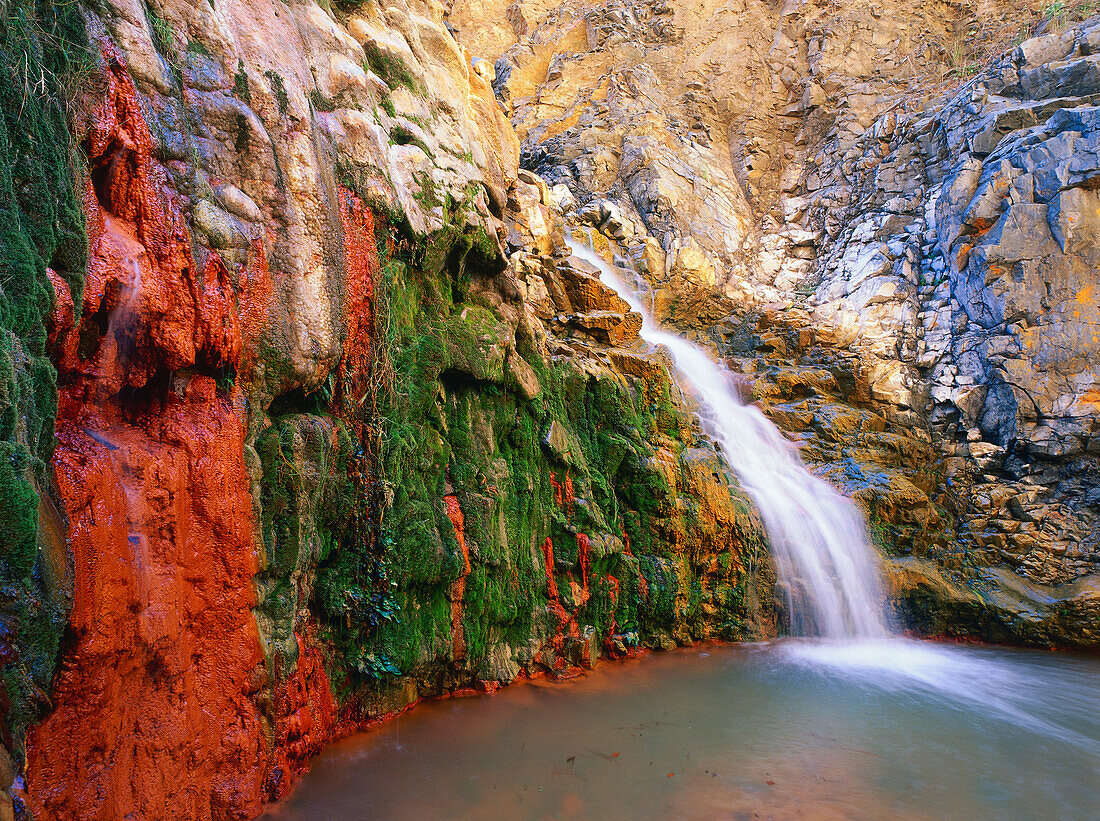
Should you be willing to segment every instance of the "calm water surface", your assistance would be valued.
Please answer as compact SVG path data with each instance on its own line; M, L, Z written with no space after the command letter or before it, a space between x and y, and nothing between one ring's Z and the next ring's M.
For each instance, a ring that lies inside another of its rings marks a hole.
M561 683L528 683L507 688L495 696L428 702L379 729L336 743L314 759L312 769L293 794L263 817L274 820L429 819L1089 819L1100 818L1100 662L1098 658L888 640L839 644L799 642L684 650L624 663L606 663L584 679Z

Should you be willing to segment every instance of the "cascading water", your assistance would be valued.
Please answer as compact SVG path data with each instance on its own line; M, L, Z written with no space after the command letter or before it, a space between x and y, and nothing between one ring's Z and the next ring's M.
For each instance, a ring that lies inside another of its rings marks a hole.
M652 818L775 817L1003 818L1023 821L1094 817L1094 774L1100 771L1100 723L1096 711L1096 660L1055 655L935 644L893 636L885 625L874 554L855 506L805 468L793 447L757 409L741 404L733 375L689 342L662 331L615 270L587 248L569 241L573 254L599 269L602 280L643 317L642 338L669 349L686 389L697 399L701 418L762 512L781 574L792 591L792 627L810 639L699 649L652 659L650 665L597 670L590 681L566 688L510 688L490 705L478 700L436 702L373 732L351 737L314 759L312 770L291 798L262 816L272 821L306 819L420 818L430 816L481 818L608 817Z
M780 578L787 586L792 632L796 635L857 639L884 638L889 634L882 615L882 596L877 563L859 510L826 482L810 473L792 445L758 408L741 403L732 374L697 347L678 336L661 330L639 297L622 280L614 269L588 247L569 239L568 243L574 255L599 269L603 283L614 289L643 318L642 339L667 348L684 383L698 402L701 419L709 434L719 443L727 461L756 503L765 523Z
M904 639L893 635L885 620L878 564L861 516L851 501L808 471L792 445L758 409L742 404L732 374L692 343L660 329L639 298L613 268L588 247L568 239L572 254L598 268L602 280L643 317L642 339L668 349L686 386L698 401L701 419L762 513L780 578L787 584L793 635L818 637L829 641L788 642L778 649L783 658L801 668L836 679L848 679L875 690L951 704L955 710L977 710L1009 724L1071 746L1090 761L1100 761L1100 739L1076 726L1078 719L1065 719L1076 708L1062 704L1069 696L1045 691L1012 660L960 648Z

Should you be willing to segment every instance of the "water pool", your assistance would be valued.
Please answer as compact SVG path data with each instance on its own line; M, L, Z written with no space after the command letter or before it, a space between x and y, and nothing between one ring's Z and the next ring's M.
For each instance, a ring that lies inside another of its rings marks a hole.
M314 759L311 770L288 799L263 816L269 820L444 819L1094 819L1100 808L1100 658L893 640L852 642L787 641L764 645L693 648L604 666L574 681L523 683L486 697L427 702L384 726L334 744Z

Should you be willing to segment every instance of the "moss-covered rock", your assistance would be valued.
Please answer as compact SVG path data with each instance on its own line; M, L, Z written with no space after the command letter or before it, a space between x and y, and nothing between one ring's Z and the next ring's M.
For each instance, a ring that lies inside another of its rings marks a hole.
M379 234L383 270L376 297L382 335L377 341L378 449L370 469L382 487L378 538L351 545L346 531L321 525L335 501L298 485L320 482L320 465L335 458L318 442L310 452L304 416L280 416L256 443L263 470L264 537L272 579L266 603L290 617L278 591L303 589L289 583L306 555L320 557L313 602L336 652L333 678L368 701L367 712L400 705L413 697L488 679L512 678L521 668L534 672L590 664L598 654L719 636L737 638L761 629L752 609L759 578L766 589L763 529L751 505L695 426L662 366L623 373L606 364L547 355L525 329L522 306L508 300L507 272L476 230L455 223L416 244ZM375 610L342 610L332 603L365 597ZM366 580L350 572L352 557L376 569ZM321 551L307 549L303 540L317 541Z
M5 692L0 701L6 705L3 728L5 742L20 747L22 732L39 711L52 674L67 607L66 568L53 563L57 552L48 548L40 531L40 508L52 509L52 502L40 500L51 484L48 468L53 452L53 428L57 405L55 372L46 354L47 321L56 299L47 268L52 269L79 304L88 244L75 181L80 165L69 130L65 101L77 64L86 59L82 20L75 5L18 0L6 4L0 17L0 219L0 589L0 674Z

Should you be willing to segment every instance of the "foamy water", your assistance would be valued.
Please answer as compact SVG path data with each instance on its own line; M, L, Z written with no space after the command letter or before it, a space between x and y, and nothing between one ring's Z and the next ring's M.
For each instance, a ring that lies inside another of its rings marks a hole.
M876 556L870 544L862 515L852 502L807 469L792 445L759 409L741 402L732 373L699 347L659 327L639 296L626 285L617 269L609 265L590 248L569 239L572 254L600 270L600 278L643 317L642 339L669 350L683 385L697 400L704 428L720 446L726 460L756 504L763 518L780 578L786 582L793 634L831 638L885 638L889 633L883 615L883 596Z

